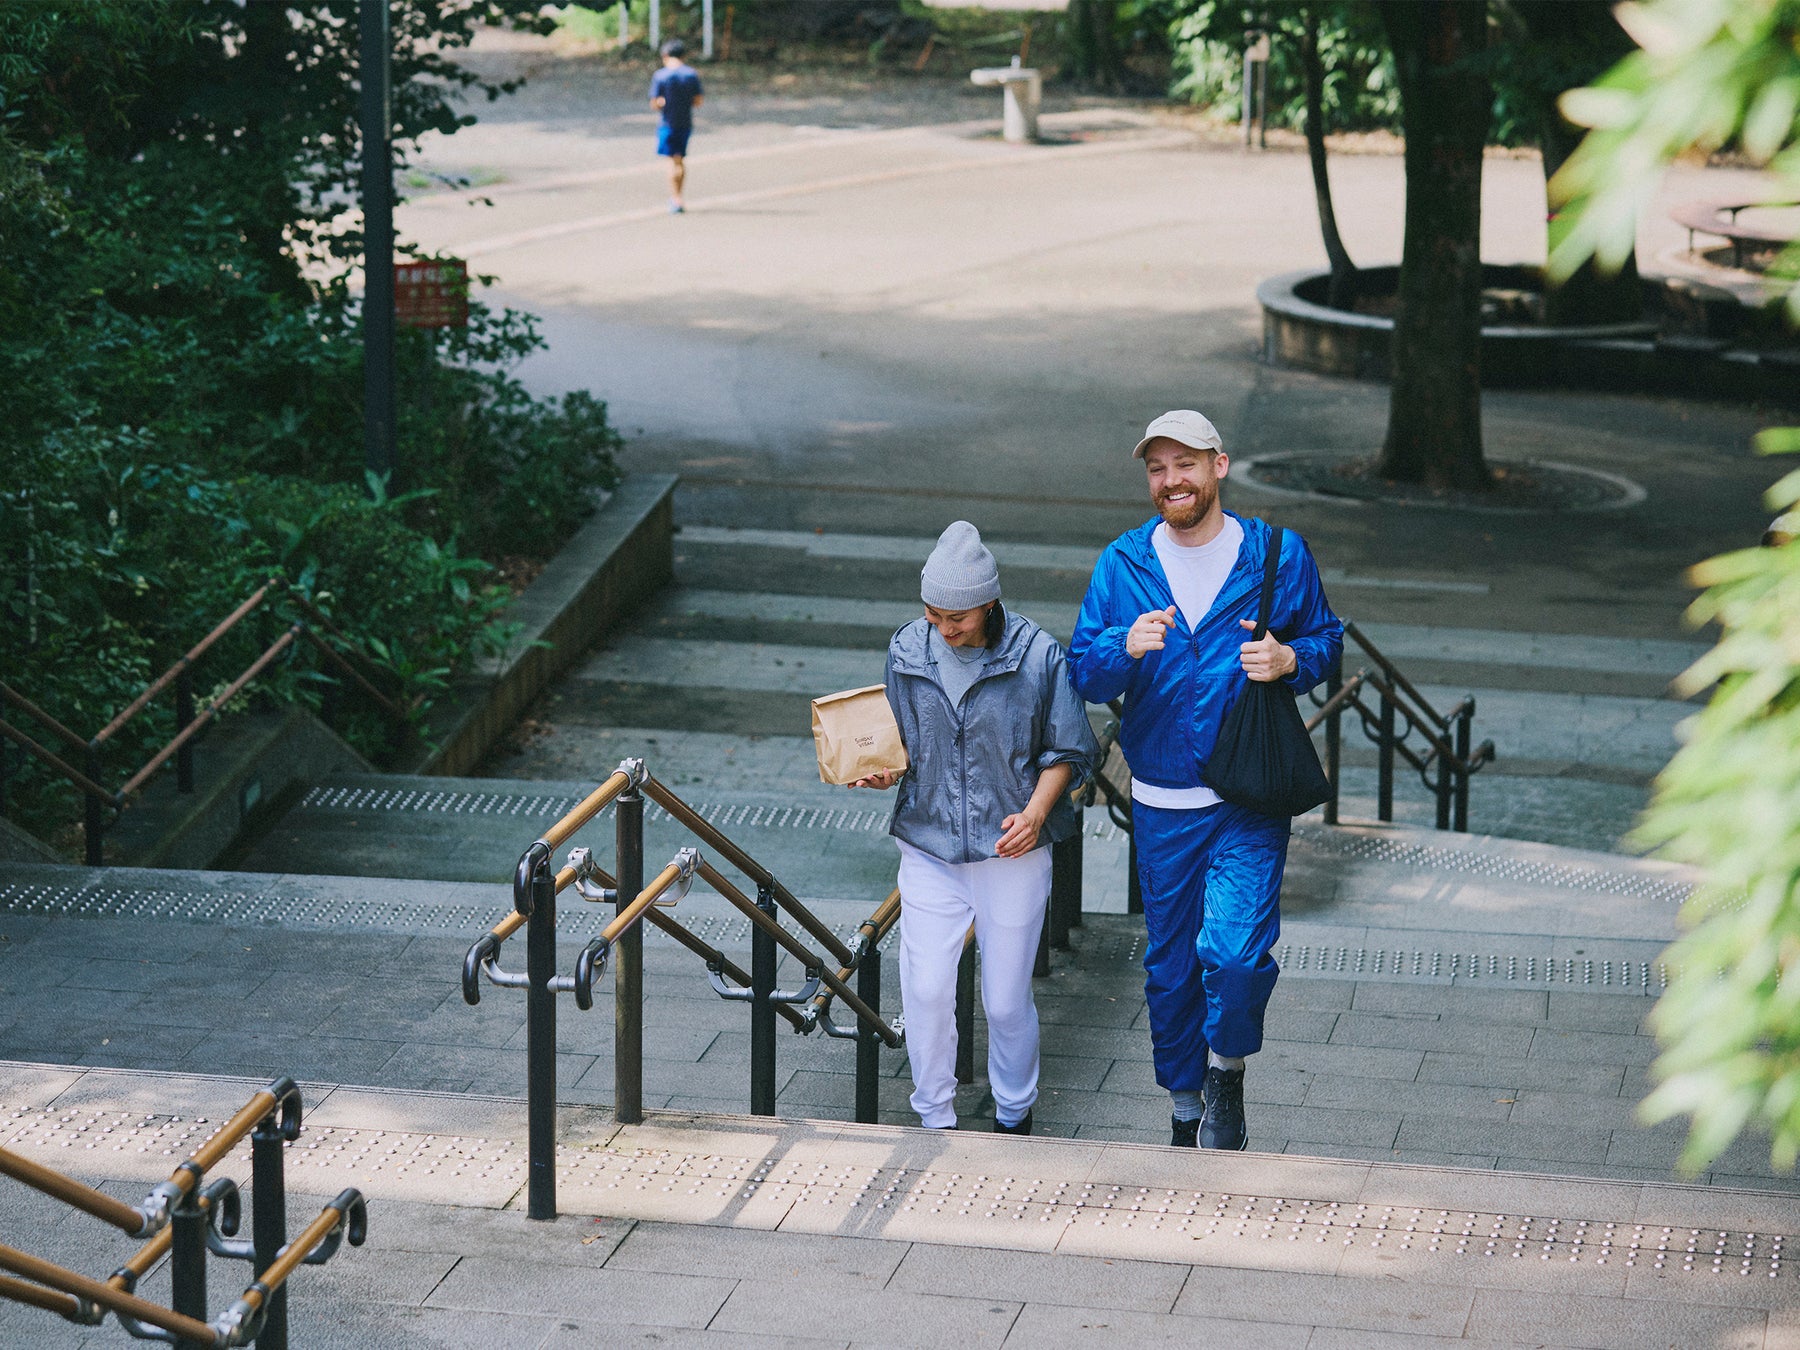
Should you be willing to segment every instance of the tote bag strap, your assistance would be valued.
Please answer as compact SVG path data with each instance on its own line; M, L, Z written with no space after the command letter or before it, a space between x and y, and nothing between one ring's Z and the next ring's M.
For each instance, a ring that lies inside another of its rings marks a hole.
M1272 526L1265 564L1256 626L1251 641L1259 641L1266 635L1272 612L1272 607L1283 534L1282 527Z

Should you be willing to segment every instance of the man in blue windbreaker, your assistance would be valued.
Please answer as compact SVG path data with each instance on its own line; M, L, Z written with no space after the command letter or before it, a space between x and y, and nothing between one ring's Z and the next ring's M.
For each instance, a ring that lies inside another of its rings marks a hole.
M1268 633L1259 643L1245 640L1255 622L1271 528L1221 509L1218 486L1230 464L1215 426L1198 412L1180 409L1155 419L1136 448L1159 516L1115 540L1100 556L1068 650L1074 687L1091 703L1124 698L1120 746L1132 772L1132 815L1147 929L1146 987L1157 1082L1172 1094L1172 1145L1238 1150L1248 1146L1243 1096L1245 1060L1262 1046L1264 1013L1279 971L1270 953L1279 933L1279 900L1290 822L1225 802L1206 785L1206 769L1224 716L1249 680L1285 680L1299 693L1318 685L1342 653L1342 626L1327 603L1314 561L1299 535L1285 530Z

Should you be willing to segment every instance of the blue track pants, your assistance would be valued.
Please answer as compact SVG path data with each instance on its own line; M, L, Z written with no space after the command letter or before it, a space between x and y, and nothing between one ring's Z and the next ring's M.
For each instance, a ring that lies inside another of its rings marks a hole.
M1280 970L1270 954L1280 932L1279 897L1291 822L1225 803L1196 810L1164 809L1133 803L1133 824L1147 929L1146 988L1157 1083L1170 1091L1200 1091L1210 1049L1227 1058L1255 1054L1262 1046L1264 1013Z

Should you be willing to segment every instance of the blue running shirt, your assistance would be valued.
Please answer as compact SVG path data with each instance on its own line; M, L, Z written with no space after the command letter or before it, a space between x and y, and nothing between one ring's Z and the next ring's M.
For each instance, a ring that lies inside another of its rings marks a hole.
M679 130L691 129L693 102L704 93L700 78L695 70L685 63L675 67L664 67L654 74L650 89L650 99L663 98L664 104L660 111L663 124Z

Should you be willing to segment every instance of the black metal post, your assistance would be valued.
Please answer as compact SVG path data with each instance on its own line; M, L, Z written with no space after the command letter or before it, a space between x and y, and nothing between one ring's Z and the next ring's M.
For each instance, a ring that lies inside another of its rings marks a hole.
M751 1064L751 1114L769 1116L775 1115L776 1081L775 1005L771 999L776 987L777 955L774 939L757 926L752 933ZM772 887L764 884L759 886L756 899L757 909L772 919L779 919Z
M1052 845L1052 876L1048 916L1050 945L1062 951L1070 948L1070 933L1081 908L1081 874L1083 838L1080 829L1070 837Z
M192 678L190 671L184 668L177 677L175 693L176 723L177 733L185 731L192 722L195 714ZM193 742L189 741L178 749L176 759L178 791L185 794L194 792Z
M90 793L83 791L84 810L85 862L89 867L103 866L104 817L105 803ZM102 757L100 745L90 744L85 755L84 772L91 781L98 784L102 781Z
M1045 908L1039 930L1036 952L1034 958L1033 979L1046 978L1051 972L1050 952L1051 897L1047 895Z
M1073 879L1072 893L1067 902L1064 914L1067 930L1083 927L1084 890L1083 881L1085 838L1085 813L1082 813L1083 828L1068 842L1067 847L1071 860L1067 863ZM1065 947L1069 944L1069 936L1067 931L1063 934Z
M1455 747L1457 759L1453 828L1456 832L1467 832L1470 778L1469 766L1474 708L1474 700L1469 698L1464 704L1457 718L1455 736Z
M527 973L528 1219L553 1221L557 1216L555 1163L556 1071L555 943L556 901L554 876L547 853L535 862L531 884L532 906L527 923Z
M207 1305L206 1234L208 1223L207 1213L198 1202L198 1180L172 1211L170 1257L172 1295L170 1306L174 1312L205 1322L209 1320ZM199 1350L198 1343L182 1341L181 1346Z
M1440 751L1436 756L1436 771L1434 788L1435 806L1435 829L1446 830L1450 828L1452 799L1454 793L1453 767L1448 756Z
M1128 850L1128 914L1142 914L1144 910L1137 846L1134 833L1130 840Z
M1378 776L1378 820L1389 823L1393 818L1393 787L1395 744L1395 706L1392 698L1385 690L1382 695L1379 709Z
M1259 150L1267 148L1266 136L1267 126L1267 85L1269 61L1265 59L1257 63L1256 94L1257 118L1257 137Z
M285 1204L284 1141L278 1112L269 1114L252 1133L252 1184L254 1268L258 1278L271 1265L287 1241ZM256 1339L257 1350L288 1350L288 1309L287 1288L285 1283L269 1297L264 1327Z
M880 1051L882 1043L879 1033L870 1025L860 1025L856 1048L855 1091L855 1120L859 1123L877 1123L879 1113ZM872 944L857 965L857 994L874 1012L881 1012L881 952Z
M365 356L365 466L394 487L395 472L394 255L391 84L389 0L360 0L359 120L362 142L362 188L364 223L364 290L363 329Z
M1323 822L1328 825L1337 825L1339 821L1339 802L1341 790L1341 707L1327 715L1325 726L1325 770L1330 786L1330 794L1323 808ZM1328 701L1341 691L1343 680L1341 655L1333 662L1328 673L1326 687Z
M622 1124L639 1124L643 1118L643 966L641 925L635 925L620 938L613 952L615 991L615 1119ZM643 797L635 785L616 798L617 909L627 907L644 889Z
M957 1036L956 1075L958 1083L966 1084L974 1082L974 1014L976 945L972 942L964 947L959 962L956 987L955 1023Z

